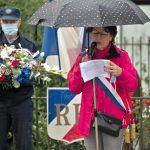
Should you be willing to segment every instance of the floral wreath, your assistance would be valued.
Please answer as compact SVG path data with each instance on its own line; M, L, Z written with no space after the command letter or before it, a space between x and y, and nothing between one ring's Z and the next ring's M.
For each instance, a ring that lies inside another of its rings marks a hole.
M15 88L19 88L21 85L22 84L30 84L33 82L31 81L37 80L41 82L46 83L51 81L51 79L49 76L50 73L57 74L61 75L62 71L55 67L51 68L47 63L42 63L43 61L44 53L42 52L41 54L38 50L37 52L33 54L27 49L22 48L18 49L17 49L12 46L8 47L7 45L3 46L0 46L0 84L1 84L3 89Z

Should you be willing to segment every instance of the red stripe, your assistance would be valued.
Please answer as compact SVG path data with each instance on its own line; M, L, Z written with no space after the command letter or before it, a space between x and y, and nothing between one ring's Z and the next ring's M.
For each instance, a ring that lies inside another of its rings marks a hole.
M63 138L65 140L69 142L72 142L77 140L83 138L83 136L77 132L77 125L75 124L67 133Z

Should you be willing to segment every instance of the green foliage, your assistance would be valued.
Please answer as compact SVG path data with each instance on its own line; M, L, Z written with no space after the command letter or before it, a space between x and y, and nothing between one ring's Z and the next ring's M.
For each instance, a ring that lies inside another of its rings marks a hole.
M133 110L135 115L135 119L137 131L137 138L143 138L143 148L146 149L147 145L149 150L150 146L150 126L149 128L150 122L150 113L149 99L145 99L139 100L138 99L133 101L134 110ZM146 64L142 62L140 65L140 62L138 62L136 63L137 67L139 65L141 66L141 70L142 77L138 75L139 82L139 86L136 93L132 96L135 97L145 97L150 95L150 89L144 89L142 86L142 82L144 81L148 88L149 80L150 80L148 76L145 74L148 72ZM141 136L141 131L143 135L143 137L141 137ZM141 126L142 124L142 128Z

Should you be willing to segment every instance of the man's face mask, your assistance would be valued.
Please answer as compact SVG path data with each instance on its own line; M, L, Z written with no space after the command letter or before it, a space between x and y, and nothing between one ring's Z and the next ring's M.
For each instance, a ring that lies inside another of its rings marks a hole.
M17 34L18 30L17 24L15 23L13 24L2 24L2 29L5 35L12 36L16 34Z

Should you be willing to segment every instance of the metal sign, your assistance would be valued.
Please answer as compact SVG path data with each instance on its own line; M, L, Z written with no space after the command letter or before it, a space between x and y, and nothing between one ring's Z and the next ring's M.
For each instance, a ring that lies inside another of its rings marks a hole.
M48 134L50 138L57 140L64 141L70 143L81 140L83 140L83 138L77 131L77 123L79 111L80 107L81 95L76 95L70 92L71 91L67 88L48 88L47 91L47 122Z

